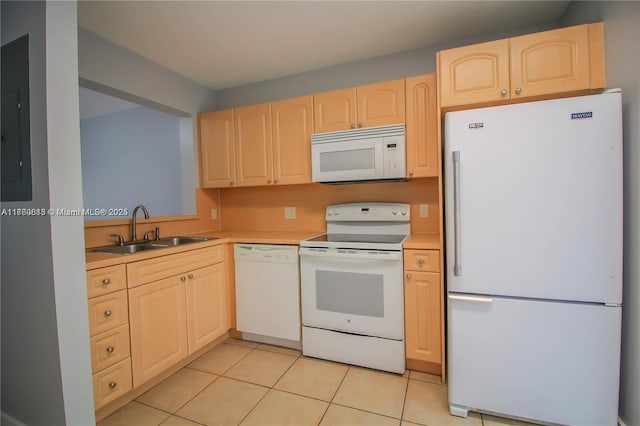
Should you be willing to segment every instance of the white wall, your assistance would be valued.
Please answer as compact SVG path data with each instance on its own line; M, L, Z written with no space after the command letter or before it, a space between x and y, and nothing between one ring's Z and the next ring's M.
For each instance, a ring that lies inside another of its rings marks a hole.
M617 87L622 88L623 97L624 171L624 274L620 410L620 417L627 426L640 425L640 261L640 180L640 2L610 2L575 2L570 5L564 20L564 25L571 25L599 21L604 23L606 83L609 88Z
M74 219L43 216L3 216L1 221L2 305L2 414L27 424L89 424L94 423L83 251L84 247L82 223ZM76 6L74 2L12 2L2 1L2 45L29 32L30 127L33 180L33 201L2 203L2 208L48 208L52 206L70 208L81 206L77 95Z

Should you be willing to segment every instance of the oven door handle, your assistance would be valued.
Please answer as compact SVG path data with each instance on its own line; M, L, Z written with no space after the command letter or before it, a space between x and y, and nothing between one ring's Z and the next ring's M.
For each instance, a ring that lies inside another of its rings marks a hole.
M402 253L399 251L377 251L373 250L369 251L361 250L363 251L334 249L318 249L302 247L299 250L299 256L329 258L346 261L351 260L369 260L392 261L398 261L402 259Z

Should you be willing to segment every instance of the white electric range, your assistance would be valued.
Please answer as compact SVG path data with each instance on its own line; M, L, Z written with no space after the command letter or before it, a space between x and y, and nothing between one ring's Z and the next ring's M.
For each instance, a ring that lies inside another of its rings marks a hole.
M328 206L326 212L327 234L300 242L301 291L303 334L303 355L343 362L403 374L405 370L403 286L403 264L402 243L410 232L410 208L408 204L371 202L342 204Z

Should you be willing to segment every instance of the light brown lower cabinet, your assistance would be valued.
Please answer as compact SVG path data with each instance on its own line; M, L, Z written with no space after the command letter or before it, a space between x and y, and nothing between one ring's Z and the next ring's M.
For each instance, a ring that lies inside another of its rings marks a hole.
M404 250L405 276L404 280L405 302L405 350L408 368L441 375L442 365L444 361L442 353L443 343L442 302L443 293L439 268L439 250Z

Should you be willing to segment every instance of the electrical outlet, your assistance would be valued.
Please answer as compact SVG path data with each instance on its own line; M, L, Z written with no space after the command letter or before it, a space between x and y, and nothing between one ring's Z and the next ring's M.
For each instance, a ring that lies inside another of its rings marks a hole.
M429 213L428 204L420 204L420 217L425 218L429 216Z
M296 207L285 207L284 210L284 218L287 219L296 219Z
M211 219L217 219L217 210L216 208L212 208L211 211Z

